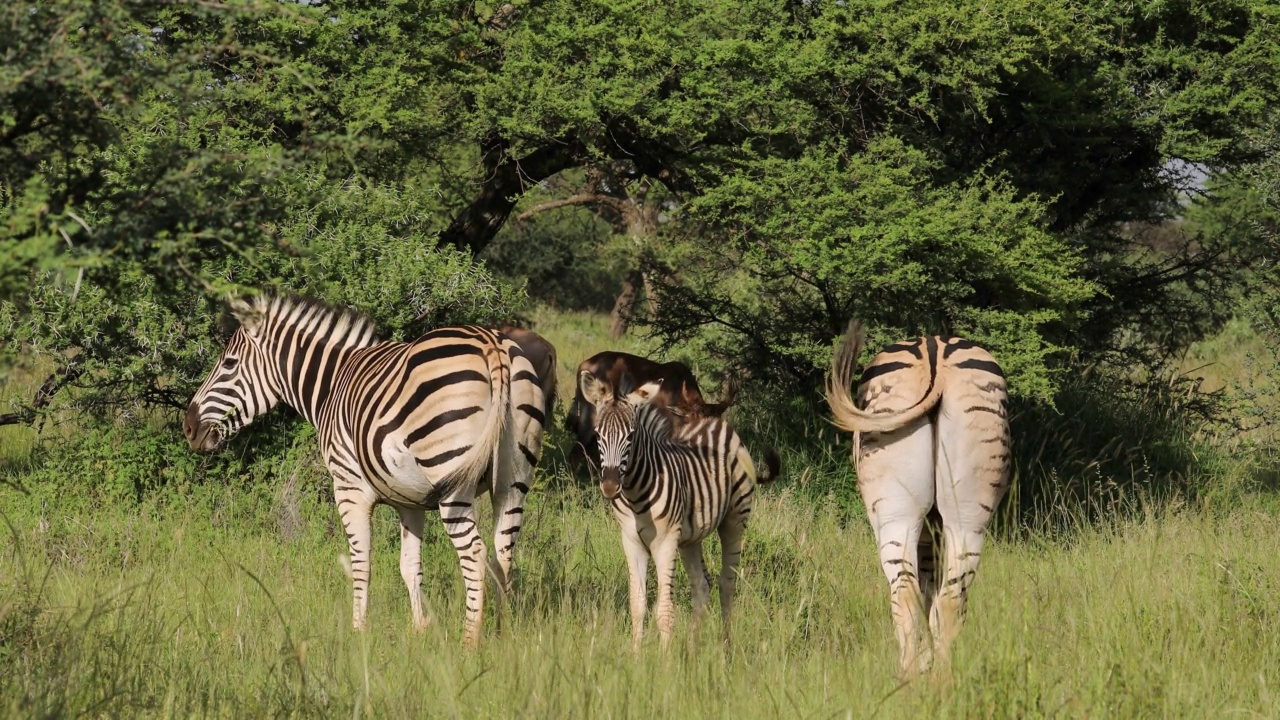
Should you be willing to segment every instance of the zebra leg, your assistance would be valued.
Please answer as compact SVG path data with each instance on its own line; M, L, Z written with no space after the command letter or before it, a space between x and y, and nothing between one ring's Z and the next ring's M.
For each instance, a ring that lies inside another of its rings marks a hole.
M647 602L647 574L649 559L649 551L635 531L630 532L624 527L622 534L623 549L627 560L629 579L629 600L632 629L633 651L639 653L641 649Z
M503 597L511 592L513 579L513 554L523 522L523 505L535 467L523 457L513 459L504 447L502 454L508 459L504 462L500 461L500 472L494 479L492 502L495 526L494 542L495 552L490 564L499 592Z
M660 539L653 548L653 554L657 584L657 597L655 610L656 622L664 651L668 648L674 628L674 607L672 595L676 557L678 550L676 537Z
M487 550L478 530L473 502L473 492L469 489L451 495L439 503L441 519L458 555L464 582L466 599L466 611L463 640L465 646L474 648L479 644L482 630Z
M944 560L939 588L930 615L930 623L934 638L934 651L943 664L949 660L950 648L963 623L968 589L976 577L988 525L1008 485L1008 435L1000 404L983 405L982 398L961 395L954 401L944 398L938 421L937 506L942 519Z
M722 616L722 641L726 646L730 644L731 634L730 630L731 626L732 606L736 591L736 584L745 528L745 523L723 523L719 531L722 548L722 565L718 581Z
M701 541L679 547L679 551L690 581L693 607L692 626L695 631L708 605L710 593L710 577L705 567Z
M425 517L424 510L417 508L396 507L401 523L401 548L400 571L408 591L411 605L413 630L418 631L426 629L430 624L430 618L425 614L421 590L422 575L421 566L421 542Z
M361 487L362 483L351 482L334 475L335 499L349 544L349 572L353 585L353 610L352 625L355 630L367 630L367 614L370 573L371 533L371 518L375 500Z
M890 605L899 652L899 676L906 678L927 670L931 663L931 647L927 639L927 615L920 587L918 548L925 517L933 504L933 429L928 419L924 418L893 433L862 434L854 445L858 458L858 483L875 535L882 568L890 585Z

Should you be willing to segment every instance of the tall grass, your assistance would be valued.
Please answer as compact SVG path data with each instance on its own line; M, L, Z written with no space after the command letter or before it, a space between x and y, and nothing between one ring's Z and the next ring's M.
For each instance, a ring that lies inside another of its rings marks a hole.
M31 467L34 440L2 449L0 507L8 528L0 555L0 714L11 716L120 716L735 717L1172 717L1271 716L1280 686L1280 504L1251 480L1263 465L1190 422L1169 393L1103 392L1084 383L1069 386L1055 409L1014 403L1016 482L972 591L969 618L950 671L899 686L886 587L849 464L849 441L801 399L745 398L731 416L754 452L770 444L783 450L785 479L761 491L744 552L732 647L721 649L716 615L691 637L687 583L679 570L677 642L664 655L653 632L639 657L630 653L626 573L617 529L595 487L573 478L564 463L571 438L558 426L550 434L517 555L516 591L506 604L491 603L483 645L475 654L459 648L463 600L456 556L437 522L430 522L424 549L424 590L435 624L423 635L410 633L407 597L398 572L398 528L389 510L376 515L370 632L350 631L350 586L337 561L346 544L309 436L296 438L283 463L234 465L251 473L210 483L152 482L140 475L180 472L196 461L155 427L135 438L105 434L110 451L69 443L62 462ZM534 320L558 348L562 403L572 395L577 362L604 348L649 352L643 339L606 340L603 315L539 311ZM133 465L113 486L95 474L104 461ZM216 457L199 460L206 475L221 468Z
M0 560L0 651L0 712L13 716L110 715L564 717L913 717L923 713L939 717L1221 717L1233 712L1265 717L1280 699L1280 541L1272 514L1244 508L1219 517L1171 507L1104 528L1085 529L1065 543L1033 538L994 541L984 560L952 673L897 687L886 594L868 531L830 506L816 506L785 490L764 492L749 535L731 650L721 651L714 620L690 638L684 577L679 578L681 615L673 651L663 655L653 636L638 658L629 653L625 571L616 529L599 501L565 492L534 497L518 561L517 592L500 612L494 607L482 649L470 655L459 648L463 599L454 556L442 532L428 533L424 588L436 624L422 636L408 632L408 603L397 570L393 519L380 514L372 593L372 628L366 635L349 630L349 584L336 563L341 537L310 533L289 542L272 533L217 530L199 517L173 513L158 518L113 507L94 517L18 527ZM75 556L63 555L68 533L108 539Z

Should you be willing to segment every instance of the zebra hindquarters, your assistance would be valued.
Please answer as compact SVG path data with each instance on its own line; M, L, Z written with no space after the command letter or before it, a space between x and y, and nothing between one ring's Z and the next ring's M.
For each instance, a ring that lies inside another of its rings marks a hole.
M944 397L937 415L936 503L943 527L943 560L939 585L929 617L935 653L941 663L947 663L951 646L963 622L968 589L976 577L988 525L1009 484L1009 429L1005 415L1003 382L992 382L985 378L981 383L953 383Z
M881 565L889 584L891 612L899 651L899 675L905 678L927 670L932 661L924 596L921 590L919 547L925 519L934 504L934 429L927 415L894 432L857 434L855 442L859 490L866 506L876 541Z

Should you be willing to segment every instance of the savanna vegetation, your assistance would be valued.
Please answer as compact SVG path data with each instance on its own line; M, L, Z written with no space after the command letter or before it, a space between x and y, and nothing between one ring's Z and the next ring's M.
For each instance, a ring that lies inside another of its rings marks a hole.
M1280 5L1263 0L1192 2L511 2L162 2L158 0L12 0L0 9L0 507L5 526L0 581L0 706L6 715L849 716L1041 717L1270 715L1280 700L1280 504L1277 500L1280 320ZM722 652L713 626L664 653L629 653L625 571L615 526L595 488L568 466L569 433L551 430L517 557L516 594L491 612L484 646L470 655L458 647L462 598L455 555L441 531L424 544L425 590L435 626L411 635L391 513L377 515L370 633L349 631L349 584L336 559L345 547L311 429L285 409L257 422L214 456L191 454L180 430L181 411L232 329L225 298L256 289L297 293L363 309L395 340L450 322L527 322L558 346L562 389L580 358L609 347L688 361L711 390L730 376L744 384L731 418L752 448L779 447L785 477L762 493L744 555L735 645ZM849 444L825 421L819 388L835 339L851 315L868 320L872 346L927 331L966 335L990 348L1010 376L1015 472L950 671L898 686L885 586L848 460Z

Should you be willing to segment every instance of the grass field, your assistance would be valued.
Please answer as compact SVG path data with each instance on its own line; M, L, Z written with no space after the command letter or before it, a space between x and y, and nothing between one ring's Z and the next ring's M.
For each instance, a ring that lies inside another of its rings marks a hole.
M952 670L899 686L887 593L862 510L844 494L806 491L821 473L829 486L851 482L829 459L845 452L829 432L814 430L817 461L788 456L787 480L762 491L747 540L731 649L722 650L715 619L690 636L686 580L679 575L677 640L664 655L651 628L641 656L630 653L625 570L616 528L595 488L574 483L561 466L564 438L558 435L530 504L517 558L516 592L504 608L491 603L484 644L475 654L461 651L462 589L455 555L436 522L424 543L424 590L435 624L424 634L409 633L409 607L399 572L394 514L383 507L376 516L370 632L350 631L350 586L337 561L345 546L334 509L318 495L290 484L243 497L234 486L193 488L185 495L67 512L10 486L0 486L0 505L9 527L0 549L0 711L7 716L167 716L658 717L1275 717L1280 698L1280 502L1263 491L1237 493L1230 504L1133 499L1133 512L1073 526L999 533L985 554ZM601 317L541 313L539 328L560 348L562 395L570 395L575 362L604 346ZM6 467L19 467L33 440L12 428L1 439Z

